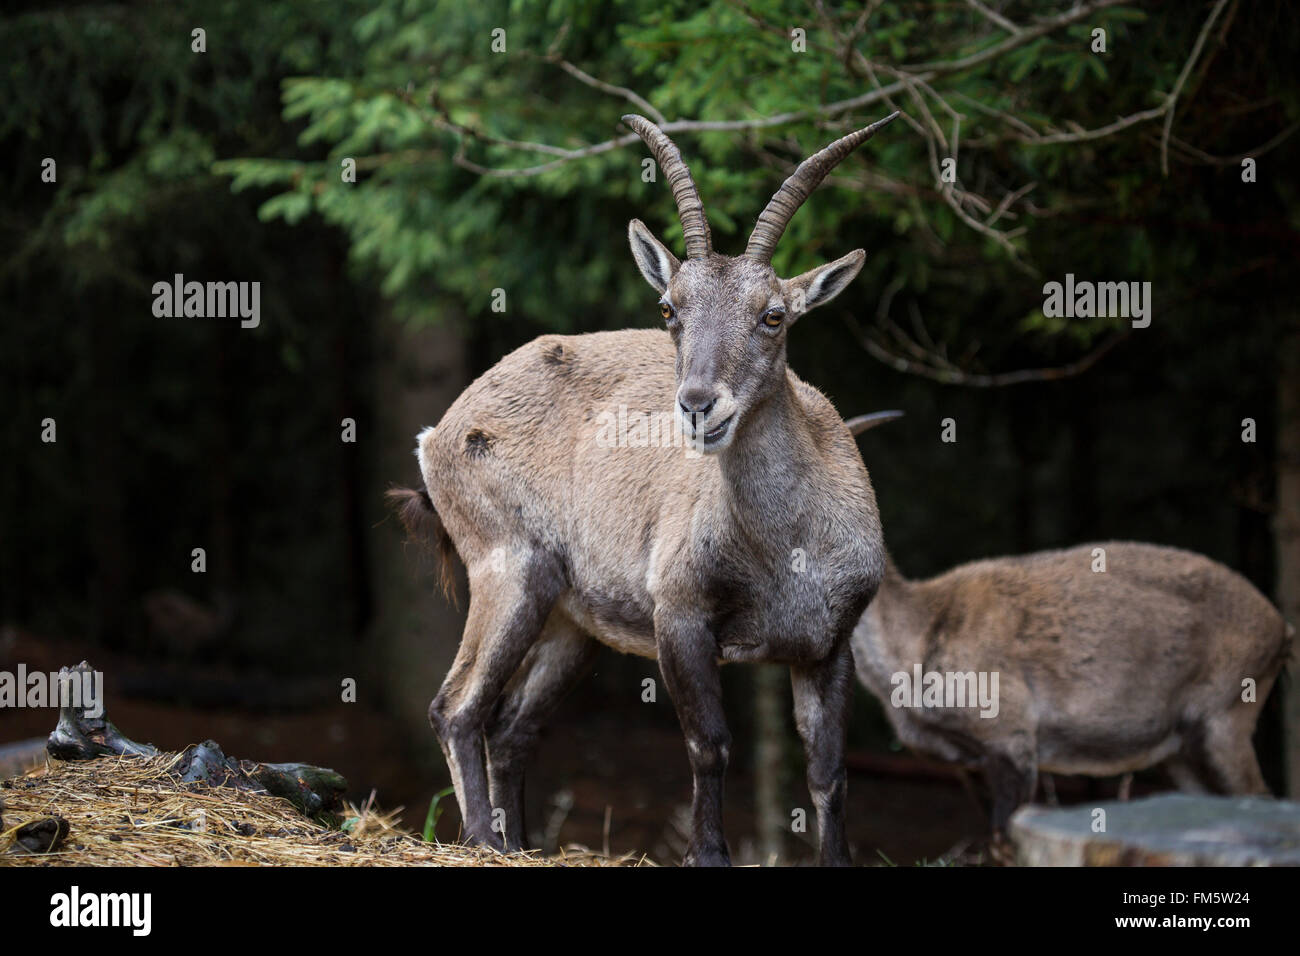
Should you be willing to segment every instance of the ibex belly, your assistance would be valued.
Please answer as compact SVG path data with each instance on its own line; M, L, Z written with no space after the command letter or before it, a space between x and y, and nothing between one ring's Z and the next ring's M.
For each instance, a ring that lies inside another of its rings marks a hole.
M1095 721L1088 723L1081 719L1063 724L1040 718L1037 730L1039 768L1047 772L1096 776L1107 776L1133 772L1151 767L1171 757L1183 747L1184 741L1171 721L1135 714L1103 723Z
M649 658L657 658L652 612L646 614L644 606L629 598L615 596L605 592L568 590L559 600L559 609L580 627L616 651Z

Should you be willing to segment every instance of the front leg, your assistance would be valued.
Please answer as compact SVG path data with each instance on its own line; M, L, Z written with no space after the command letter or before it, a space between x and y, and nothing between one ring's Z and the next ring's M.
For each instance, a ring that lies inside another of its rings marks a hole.
M852 690L853 663L847 634L826 659L816 663L791 666L795 720L806 751L808 785L814 803L818 824L819 866L849 866L851 861L845 835L844 808L847 787L844 760L846 727Z
M673 701L684 734L693 775L692 825L690 842L683 861L685 866L730 866L730 858L724 835L722 821L723 784L728 759L730 740L722 705L716 639L703 621L682 619L656 611L655 626L658 658L666 686Z

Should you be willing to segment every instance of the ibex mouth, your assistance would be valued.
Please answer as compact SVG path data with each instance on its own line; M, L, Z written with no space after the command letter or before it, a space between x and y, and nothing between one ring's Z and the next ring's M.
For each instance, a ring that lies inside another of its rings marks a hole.
M716 428L704 434L703 441L706 446L715 444L725 437L735 417L733 413Z

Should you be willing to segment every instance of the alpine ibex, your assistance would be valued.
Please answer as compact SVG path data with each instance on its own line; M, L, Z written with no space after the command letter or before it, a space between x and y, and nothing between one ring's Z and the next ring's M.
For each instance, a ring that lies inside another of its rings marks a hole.
M1001 832L1014 809L1033 797L1038 771L1108 777L1165 764L1179 787L1237 794L1267 794L1251 739L1263 703L1287 660L1294 631L1272 604L1243 576L1199 554L1169 547L1127 542L1101 542L1064 549L967 563L929 580L907 581L889 559L877 594L854 632L853 651L859 679L879 700L900 742L919 751L982 769L990 788L994 832ZM938 691L934 676L970 691L981 675L998 674L996 705L983 710L968 692L967 706L927 705L915 683L918 674ZM898 413L881 413L848 422L855 434Z
M841 138L801 163L763 210L741 257L716 254L700 197L676 146L653 123L632 114L622 119L645 140L673 191L684 234L687 259L680 261L638 220L630 222L629 239L638 268L657 293L664 329L540 337L507 356L465 390L436 427L420 433L417 453L426 490L392 492L408 527L437 539L444 558L454 550L466 566L472 595L459 652L428 713L451 770L468 840L513 849L523 842L523 765L546 715L587 668L596 640L622 651L657 659L684 732L695 785L686 864L727 865L730 859L722 828L722 789L730 739L721 703L719 664L725 661L783 662L791 667L797 725L804 740L822 864L846 864L844 734L852 681L851 632L884 572L884 554L873 490L853 439L828 400L786 368L786 336L799 315L834 298L856 276L866 256L862 249L791 279L778 279L769 260L792 215L831 169L894 116ZM687 441L610 440L610 420L670 414Z

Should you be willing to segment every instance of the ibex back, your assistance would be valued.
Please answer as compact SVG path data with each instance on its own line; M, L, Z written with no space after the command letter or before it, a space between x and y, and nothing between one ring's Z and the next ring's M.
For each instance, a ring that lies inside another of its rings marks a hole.
M786 335L800 314L833 298L854 278L865 257L860 250L790 280L776 277L769 259L789 219L831 168L887 120L845 137L804 161L773 197L739 258L715 254L700 198L674 144L646 119L623 118L648 143L675 195L688 257L681 262L637 220L628 229L635 261L656 292L665 329L539 338L511 354L467 388L436 427L421 434L417 452L427 493L396 492L409 527L422 525L457 551L466 566L472 595L459 653L429 712L452 774L468 840L510 849L523 844L523 766L547 713L585 670L597 640L623 651L657 658L685 735L694 781L692 831L685 862L726 865L730 859L722 828L722 785L730 740L721 704L719 661L776 661L791 665L797 723L806 746L822 863L845 864L843 742L853 671L848 637L885 570L880 528L870 480L849 432L829 402L786 367ZM629 417L665 415L679 425L685 442L616 433Z

